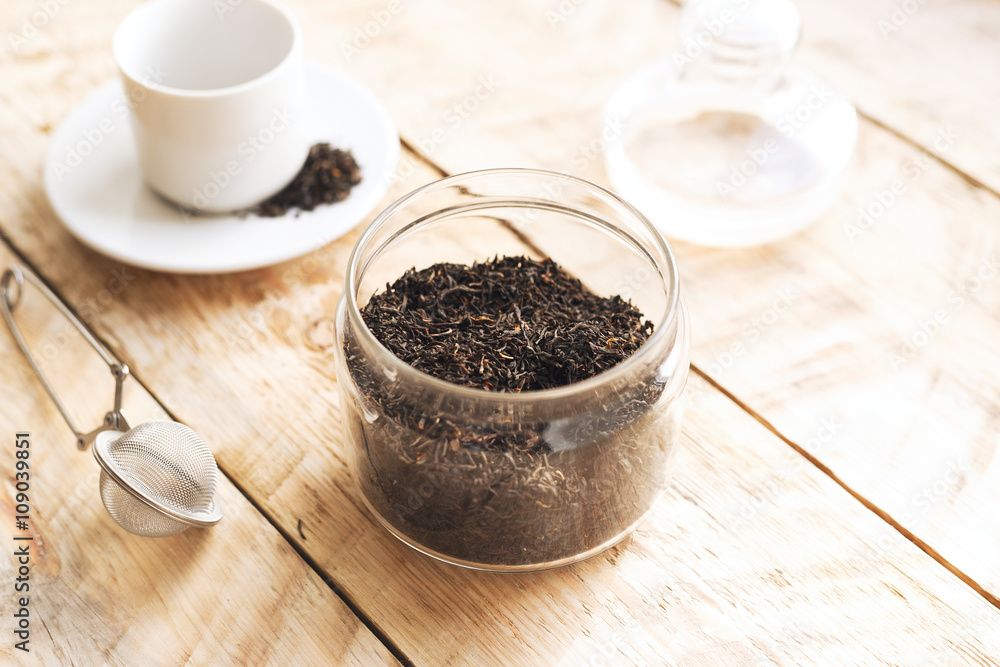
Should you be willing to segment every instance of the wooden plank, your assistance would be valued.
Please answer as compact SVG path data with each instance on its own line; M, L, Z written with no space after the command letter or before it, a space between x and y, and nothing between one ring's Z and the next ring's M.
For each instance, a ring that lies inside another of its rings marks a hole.
M454 173L492 167L557 165L578 176L601 155L589 145L601 132L600 110L623 78L667 49L678 9L663 0L630 0L626 3L523 0L493 6L470 2L456 8L439 0L406 2L383 28L367 26L381 6L376 0L351 0L337 4L335 23L319 3L292 3L299 15L305 17L307 49L317 58L350 72L367 83L387 105L397 121L401 133L417 150ZM367 28L376 33L366 44L356 31Z
M384 533L361 507L343 461L331 357L330 316L340 288L346 255L356 234L304 258L269 270L218 277L178 277L137 271L127 290L89 318L169 408L211 440L223 465L338 584L412 660L422 664L533 663L740 664L749 662L921 663L948 661L987 664L1000 648L998 611L907 542L886 551L879 544L892 530L724 397L696 380L676 485L654 515L629 542L584 564L536 575L502 577L458 570L417 556ZM32 112L8 121L15 132L0 134L6 184L0 189L0 226L79 308L100 293L116 265L80 247L61 229L43 200L38 176L44 138L24 117L59 118L100 78L101 64L55 95L40 83L18 102ZM18 69L19 76L51 81L79 66L55 57ZM92 31L109 34L117 15L108 6L92 20ZM433 176L425 169L396 186L401 191ZM315 27L328 6L314 6L308 22ZM595 22L620 13L601 7ZM407 89L414 100L421 89L412 81ZM80 53L77 62L95 59Z
M862 123L857 167L837 208L806 233L762 249L722 251L675 243L694 324L694 362L797 443L813 453L845 481L994 594L1000 593L1000 529L992 518L1000 497L1000 467L996 466L999 362L997 348L1000 281L995 280L1000 204L990 192L971 185L922 152L872 123ZM677 12L668 2L630 2L628 10L599 3L585 3L550 28L544 4L507 2L502 10L471 7L447 11L429 1L401 15L351 63L398 113L411 139L452 172L505 164L547 167L606 184L601 158L602 105L619 81L665 47L655 37ZM445 115L481 75L503 82L444 142L430 141ZM836 437L820 443L813 432L822 417L838 422ZM449 88L436 76L433 62L450 62ZM394 62L391 72L379 74L380 62ZM539 243L542 229L528 231Z
M1000 334L1000 288L998 259L1000 200L970 186L940 165L931 163L875 226L849 242L844 229L854 229L858 207L871 203L872 192L899 178L898 165L911 152L888 133L868 126L863 137L866 155L894 155L892 161L863 160L845 199L822 225L787 243L762 252L758 263L726 261L725 253L691 252L686 267L696 278L690 281L692 300L708 305L724 294L730 309L698 307L694 326L704 332L697 359L716 378L792 440L807 447L843 479L995 595L1000 593L1000 565L994 557L1000 547L1000 531L991 511L1000 503L1000 469L996 464L1000 368L995 342ZM814 420L824 417L839 424L836 435L825 442L813 438ZM789 295L791 305L785 314L775 312L781 294ZM737 357L726 356L734 344L747 350Z
M173 537L154 539L133 536L117 526L105 510L99 494L99 467L89 452L78 452L72 435L4 328L0 341L5 361L0 368L0 415L4 444L1 453L3 522L0 533L11 548L3 562L7 580L13 582L20 564L12 554L18 546L29 545L28 589L15 594L12 583L6 610L14 614L18 597L27 597L30 622L27 650L37 664L265 664L398 664L389 651L224 476L218 492L226 515L217 527L205 530L191 529ZM112 404L113 380L102 361L37 291L29 291L15 314L59 394L85 429L95 427ZM15 528L15 432L30 432L29 529ZM125 404L133 423L169 417L138 383L128 381ZM0 647L0 660L20 662L24 657L8 636ZM5 268L14 256L0 243L0 262Z
M1000 191L1000 67L1000 4L986 0L960 0L949 2L868 2L857 0L832 4L819 0L800 0L797 4L803 17L804 34L797 61L821 75L857 103L860 110L880 123L889 126L926 151L935 154L996 192ZM938 137L950 130L959 138L942 152Z

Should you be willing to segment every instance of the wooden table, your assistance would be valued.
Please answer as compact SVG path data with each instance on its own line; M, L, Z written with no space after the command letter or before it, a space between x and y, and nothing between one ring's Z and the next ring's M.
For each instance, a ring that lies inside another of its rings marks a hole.
M861 114L859 152L847 190L824 220L793 238L754 250L715 250L674 243L693 324L693 370L676 479L650 519L623 544L585 563L539 574L504 576L461 570L418 555L384 532L363 507L345 465L332 360L331 317L357 231L303 258L266 269L222 276L172 276L124 266L82 247L61 226L42 192L42 161L52 130L93 88L115 77L109 37L137 0L5 0L0 22L6 29L0 60L0 262L21 261L39 273L135 373L125 403L134 420L165 414L190 425L211 444L221 467L225 520L216 528L153 541L126 534L106 515L97 492L97 465L74 450L72 437L7 334L1 333L2 537L15 545L14 433L32 431L31 654L13 649L14 549L3 561L3 658L28 664L506 664L513 665L1000 664L1000 234L1000 4L986 0L908 2L799 0L805 31L796 58L852 99ZM554 0L458 3L445 0L288 0L304 27L307 56L362 80L382 98L399 125L405 153L385 203L441 175L494 166L544 166L606 184L600 156L602 105L620 80L671 47L679 7L664 0ZM94 422L109 406L112 386L99 359L42 304L20 314L75 414ZM905 189L860 235L850 232L859 215L899 178ZM493 84L457 126L445 114L474 95L483 78ZM778 314L772 304L790 294L791 306Z

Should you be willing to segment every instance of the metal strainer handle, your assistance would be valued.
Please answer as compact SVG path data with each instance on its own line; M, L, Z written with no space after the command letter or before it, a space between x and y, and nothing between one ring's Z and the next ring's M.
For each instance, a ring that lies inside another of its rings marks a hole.
M77 447L84 451L102 431L126 431L130 428L122 410L123 384L130 374L127 365L118 362L111 354L36 275L20 266L11 265L0 279L0 310L19 347L50 397L77 438ZM103 424L88 432L81 431L70 416L68 411L57 395L30 351L13 317L12 311L20 304L24 294L25 279L44 295L79 332L101 357L108 366L115 380L114 408L105 415ZM17 286L12 290L12 283Z
M129 373L127 366L117 361L109 352L37 276L17 265L9 267L0 279L0 310L24 356L75 435L79 449L86 449L92 442L94 455L101 468L101 495L106 509L120 526L137 535L160 537L178 533L190 526L207 527L219 522L223 514L215 492L219 471L211 451L201 438L188 427L173 421L149 422L130 428L122 412L123 384ZM105 416L104 424L86 434L78 429L30 351L13 317L13 311L22 300L26 280L38 289L81 334L108 365L116 382L114 408Z

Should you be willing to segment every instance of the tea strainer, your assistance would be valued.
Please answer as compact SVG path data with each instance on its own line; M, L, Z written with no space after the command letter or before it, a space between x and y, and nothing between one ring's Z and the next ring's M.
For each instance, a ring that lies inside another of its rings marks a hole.
M78 449L85 450L92 442L94 456L101 467L100 492L107 511L120 526L134 534L152 537L162 537L180 532L191 526L208 527L219 522L223 516L215 493L218 480L218 469L212 452L198 434L186 426L173 421L148 421L131 428L122 412L123 384L129 374L128 366L117 361L37 276L22 267L10 266L0 279L0 309L18 345L45 389L76 436ZM13 311L22 300L26 280L42 293L79 332L98 353L109 367L116 383L113 409L105 415L103 425L85 434L78 429L33 356L13 318Z

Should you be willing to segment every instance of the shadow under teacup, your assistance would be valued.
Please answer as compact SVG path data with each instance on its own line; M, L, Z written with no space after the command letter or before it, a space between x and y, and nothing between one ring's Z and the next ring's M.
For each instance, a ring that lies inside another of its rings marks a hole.
M123 77L140 165L147 184L160 195L186 208L209 212L226 212L247 208L278 192L293 179L306 160L310 144L307 132L301 32L298 23L286 10L263 0L217 3L200 0L152 0L135 9L115 31L113 54Z

